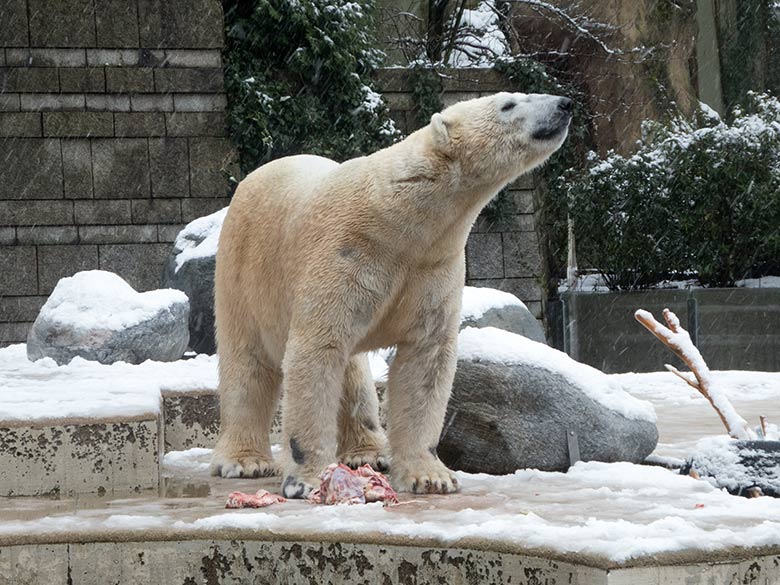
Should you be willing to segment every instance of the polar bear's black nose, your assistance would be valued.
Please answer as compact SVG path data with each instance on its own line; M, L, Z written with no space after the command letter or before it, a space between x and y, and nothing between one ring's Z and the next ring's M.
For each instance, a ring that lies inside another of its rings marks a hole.
M560 110L567 113L570 113L572 109L572 100L563 96L559 101L558 108Z

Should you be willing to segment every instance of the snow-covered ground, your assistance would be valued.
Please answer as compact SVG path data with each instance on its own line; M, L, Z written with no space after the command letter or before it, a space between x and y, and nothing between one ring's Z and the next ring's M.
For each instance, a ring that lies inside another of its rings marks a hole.
M165 455L164 472L206 487L207 496L187 499L147 497L120 500L66 501L0 499L0 535L93 530L139 530L170 528L184 532L220 528L238 528L292 535L383 533L411 538L431 538L446 543L481 538L524 547L587 554L619 562L647 555L684 550L715 551L737 546L780 545L780 500L769 498L746 499L729 495L706 483L662 468L621 463L578 463L567 474L524 470L502 477L458 473L463 492L453 496L403 496L401 506L386 508L376 505L341 507L314 506L296 501L260 510L224 511L225 496L231 490L255 491L259 486L276 490L278 480L223 480L207 476L208 448ZM0 419L94 414L138 414L158 409L160 388L208 388L216 385L216 359L204 356L169 364L147 362L137 366L122 364L106 366L78 359L61 368L48 360L28 363L22 344L0 350ZM700 439L725 434L716 414L701 395L670 373L606 375L610 383L655 406L661 439L656 453L661 456L685 457ZM760 414L780 422L780 373L744 372L713 372L713 376L741 415L756 426Z
M120 362L106 365L76 357L68 365L60 366L50 357L31 362L27 359L25 344L19 344L0 349L0 421L63 418L100 418L118 416L134 416L160 412L161 389L180 390L197 390L217 388L217 357L199 355L191 359L165 363L149 361L136 365Z

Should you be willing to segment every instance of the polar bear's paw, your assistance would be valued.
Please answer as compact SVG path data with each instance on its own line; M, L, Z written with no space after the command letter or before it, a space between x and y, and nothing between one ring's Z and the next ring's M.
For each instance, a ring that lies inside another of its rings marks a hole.
M453 472L449 469L439 460L422 459L413 461L399 462L393 461L392 482L398 492L411 492L419 494L445 494L457 492L459 488L458 482Z
M320 481L316 478L307 478L293 474L287 474L282 484L282 494L285 498L292 499L306 499L314 488Z
M387 455L381 449L367 449L369 450L354 451L342 454L339 458L340 461L351 468L356 469L364 465L368 465L373 469L377 471L384 472L388 471L389 467Z
M237 457L232 457L215 452L210 465L210 471L211 475L218 476L225 478L253 478L274 476L279 474L279 470L272 457L260 454L244 455Z

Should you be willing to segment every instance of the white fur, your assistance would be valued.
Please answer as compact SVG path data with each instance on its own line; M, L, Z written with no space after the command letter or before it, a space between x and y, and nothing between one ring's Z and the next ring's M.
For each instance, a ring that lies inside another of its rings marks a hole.
M457 104L432 117L431 124L385 150L340 164L319 157L295 156L274 161L253 172L239 185L223 225L218 251L215 284L218 350L220 354L221 430L211 470L226 477L275 472L269 444L269 428L283 386L284 492L300 498L316 483L317 474L338 456L351 464L381 464L390 454L392 478L397 489L446 493L458 489L454 476L435 455L456 364L456 343L465 270L464 247L470 228L483 206L507 183L543 162L564 140L568 123L557 97L502 93ZM388 432L390 452L378 420L376 396L364 352L393 345L399 347L388 376ZM534 135L557 127L559 133L538 140Z

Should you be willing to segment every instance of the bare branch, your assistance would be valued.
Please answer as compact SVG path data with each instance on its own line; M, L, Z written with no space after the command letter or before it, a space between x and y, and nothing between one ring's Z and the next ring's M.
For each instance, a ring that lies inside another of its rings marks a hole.
M570 15L567 11L542 0L505 0L508 2L525 5L529 7L539 14L543 16L543 12L554 14L572 30L582 36L594 42L607 54L613 56L625 56L631 54L644 53L648 50L643 47L637 47L629 51L624 51L620 49L614 49L610 47L600 38ZM598 24L599 27L608 27L604 23L588 23L593 28Z
M744 419L735 411L732 405L720 388L715 384L710 371L700 353L693 344L688 333L681 325L676 315L668 309L664 309L663 313L667 326L658 322L651 313L640 309L635 312L635 318L672 351L688 366L696 379L695 383L682 373L670 366L666 366L671 372L680 377L702 394L714 408L731 437L742 440L755 438L755 434Z

